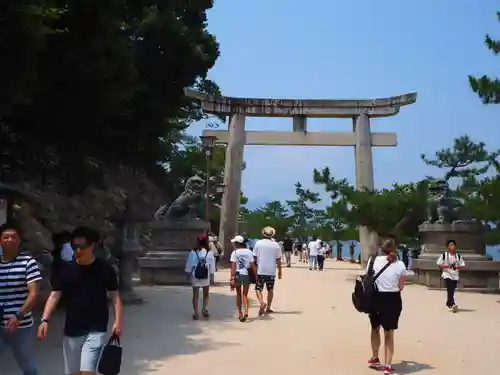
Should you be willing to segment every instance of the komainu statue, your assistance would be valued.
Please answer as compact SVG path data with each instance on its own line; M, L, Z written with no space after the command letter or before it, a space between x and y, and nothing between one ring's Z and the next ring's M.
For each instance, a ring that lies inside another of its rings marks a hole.
M444 180L438 180L430 183L428 190L429 190L427 202L427 220L423 223L434 223L447 224L470 221L466 216L464 209L464 205L462 201L452 196L448 183Z
M198 219L197 211L200 204L204 198L204 185L205 181L201 178L197 176L192 176L186 181L184 192L169 205L166 204L161 206L154 215L156 221L165 220L181 220Z

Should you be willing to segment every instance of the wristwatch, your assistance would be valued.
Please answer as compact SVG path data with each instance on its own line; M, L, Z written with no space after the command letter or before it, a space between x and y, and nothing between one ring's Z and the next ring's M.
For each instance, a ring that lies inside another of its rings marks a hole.
M49 320L47 319L41 319L41 323L49 323Z

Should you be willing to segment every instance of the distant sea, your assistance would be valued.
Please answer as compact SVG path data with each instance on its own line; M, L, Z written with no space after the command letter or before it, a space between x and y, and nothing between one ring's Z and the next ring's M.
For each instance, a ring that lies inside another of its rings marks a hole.
M500 261L500 245L493 246L486 246L486 254L491 258L496 261ZM349 252L350 248L349 248L351 241L343 241L342 257L347 259L351 258ZM360 248L359 243L356 243L355 254L355 259L359 258ZM333 250L333 255L336 256L336 242L329 243ZM256 240L250 239L251 243Z

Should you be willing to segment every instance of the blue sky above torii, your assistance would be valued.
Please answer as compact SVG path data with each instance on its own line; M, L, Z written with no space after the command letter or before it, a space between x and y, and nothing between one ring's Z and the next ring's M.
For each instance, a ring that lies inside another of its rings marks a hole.
M376 188L386 187L395 182L417 181L427 175L439 175L439 171L424 165L420 158L421 153L432 154L440 148L451 146L453 138L467 133L475 140L483 140L490 149L500 148L499 107L483 106L468 86L467 75L498 74L500 61L485 48L483 42L485 33L500 37L500 26L494 13L500 9L498 1L434 0L405 1L387 0L379 2L371 0L332 1L328 0L254 0L250 2L239 0L216 0L208 19L209 29L220 41L221 55L209 76L217 82L225 95L247 97L360 99L391 96L416 91L419 95L416 105L403 108L396 117L372 120L372 131L398 132L397 148L374 148L374 171ZM243 189L253 207L267 201L293 199L294 183L299 180L307 187L320 191L321 187L315 187L312 180L312 169L329 166L335 176L354 182L354 150L349 147L274 147L246 146L244 157L247 165L243 178ZM247 118L247 130L292 130L292 119ZM333 119L308 120L309 131L351 131L351 120ZM204 124L191 126L190 134L200 135Z

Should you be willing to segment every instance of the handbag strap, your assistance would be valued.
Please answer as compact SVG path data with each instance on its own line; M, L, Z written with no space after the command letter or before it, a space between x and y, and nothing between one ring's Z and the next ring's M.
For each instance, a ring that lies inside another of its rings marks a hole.
M112 345L116 346L121 347L120 339L118 335L112 334L108 342L108 345Z

